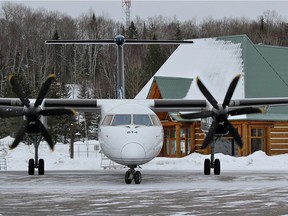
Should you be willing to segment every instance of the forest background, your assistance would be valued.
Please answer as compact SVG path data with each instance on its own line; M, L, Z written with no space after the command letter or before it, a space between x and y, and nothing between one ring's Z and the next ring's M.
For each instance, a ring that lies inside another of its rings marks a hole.
M280 46L288 46L288 22L282 18L274 11L265 11L255 20L244 18L227 18L219 19L207 18L197 25L195 19L180 22L176 17L165 17L161 16L151 17L145 20L138 17L127 26L108 17L100 16L90 11L77 18L73 18L67 15L56 12L51 12L44 9L35 10L20 4L8 2L2 4L0 12L0 97L17 97L12 91L7 76L12 73L17 79L28 98L36 98L41 86L50 73L55 73L57 78L51 87L47 97L56 98L115 98L116 62L116 47L112 45L45 45L45 40L102 39L111 39L120 34L130 39L177 40L203 38L231 35L246 34L255 43ZM125 46L125 77L126 97L133 99L178 46L172 45L138 45L136 46ZM75 132L89 139L97 139L97 126L99 119L99 114L93 113L79 114L76 120L69 117L58 118L48 117L48 127L55 141L67 142L69 136L69 130L72 123L76 126ZM13 136L20 126L21 117L12 119L0 119L0 137Z

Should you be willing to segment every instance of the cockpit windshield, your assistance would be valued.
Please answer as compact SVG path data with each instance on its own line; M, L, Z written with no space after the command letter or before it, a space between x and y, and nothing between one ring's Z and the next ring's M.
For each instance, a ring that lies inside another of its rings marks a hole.
M133 115L127 114L116 114L114 115L109 115L105 116L104 120L102 121L102 125L111 126L117 126L135 124L133 125L150 126L159 126L162 124L161 123L156 115L138 114L131 114Z
M128 125L131 124L131 115L127 114L117 114L116 116L115 114L112 122L112 126L124 125Z
M136 114L134 115L133 116L133 122L136 126L137 125L152 126L152 123L150 118L149 115L141 114Z

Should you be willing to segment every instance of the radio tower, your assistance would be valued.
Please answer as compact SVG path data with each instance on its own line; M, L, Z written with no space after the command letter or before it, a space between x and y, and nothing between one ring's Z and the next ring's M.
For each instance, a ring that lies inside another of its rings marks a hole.
M126 27L129 27L130 25L130 12L131 4L131 0L122 0L122 9L124 14L125 12L125 21Z

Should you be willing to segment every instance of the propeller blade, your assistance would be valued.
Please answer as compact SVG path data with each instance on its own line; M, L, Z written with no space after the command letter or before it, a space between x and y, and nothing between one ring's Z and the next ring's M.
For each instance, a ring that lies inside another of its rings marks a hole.
M36 106L34 107L38 107L42 102L46 95L53 80L55 79L56 75L54 74L50 74L47 78L45 82L42 84L41 88L34 105Z
M44 116L49 116L64 115L76 115L76 111L75 111L72 109L45 109L47 110L42 110L38 113Z
M264 113L265 112L264 109L252 107L243 107L245 108L241 108L230 110L229 109L228 114L232 116L246 114L260 113Z
M196 80L196 81L199 88L202 93L214 108L216 109L218 108L218 104L214 97L211 94L202 82L198 76Z
M205 149L211 142L213 139L215 133L217 129L219 123L217 122L219 121L214 120L211 125L207 134L206 135L206 136L202 144L201 149Z
M12 144L13 145L8 146L11 148L9 149L13 149L16 148L19 144L20 142L23 138L27 130L28 126L29 125L27 120L24 120L24 121L16 135L14 140Z
M42 134L44 138L47 142L51 150L54 150L54 145L55 145L50 134L42 123L38 118L36 121L36 125L40 128L41 132L41 134Z
M243 142L241 137L238 132L234 127L229 121L230 120L226 119L224 120L230 133L236 142L236 143L241 149L243 146Z
M6 110L0 109L0 117L3 118L16 117L25 115L25 114L24 110Z
M231 99L236 87L241 75L240 74L238 75L234 78L230 84L224 99L223 106L224 110L228 104L229 105Z
M25 95L16 79L15 79L13 75L9 75L8 79L9 79L11 85L14 92L19 98L23 104L27 107L30 107L30 102L29 100Z
M206 110L208 111L204 111L195 113L179 114L181 118L186 119L192 119L205 118L214 116L214 112L212 111Z

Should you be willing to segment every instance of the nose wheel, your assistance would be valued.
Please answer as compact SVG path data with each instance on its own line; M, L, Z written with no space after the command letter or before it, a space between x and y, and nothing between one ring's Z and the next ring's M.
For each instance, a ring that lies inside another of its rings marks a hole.
M28 166L28 174L30 175L34 175L35 173L35 169L38 169L38 174L40 175L44 175L44 159L39 159L39 161L38 162L31 158L29 161Z
M142 176L140 171L135 171L134 167L130 168L125 174L125 183L127 184L131 184L134 179L135 183L136 184L140 184L142 179Z

